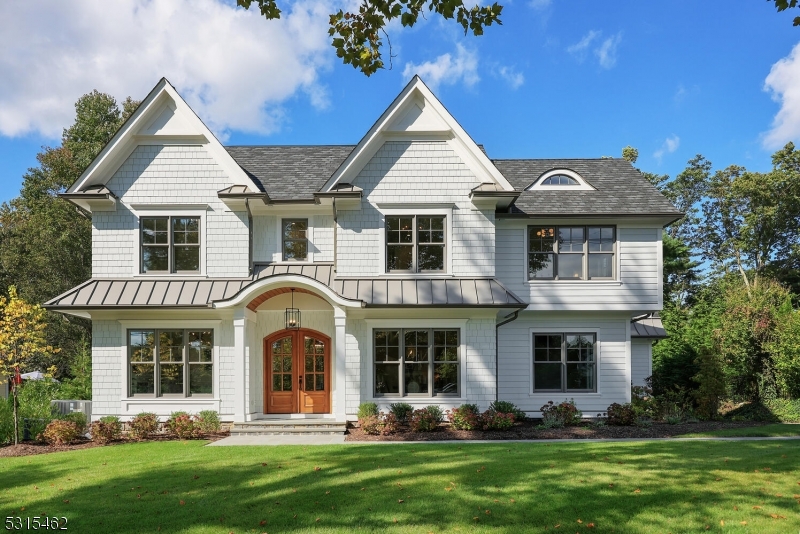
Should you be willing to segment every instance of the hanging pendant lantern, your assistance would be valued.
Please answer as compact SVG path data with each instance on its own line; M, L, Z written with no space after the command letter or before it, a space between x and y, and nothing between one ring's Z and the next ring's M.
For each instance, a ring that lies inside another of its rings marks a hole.
M285 329L300 329L301 318L300 309L294 308L293 297L295 289L291 287L291 307L285 309Z

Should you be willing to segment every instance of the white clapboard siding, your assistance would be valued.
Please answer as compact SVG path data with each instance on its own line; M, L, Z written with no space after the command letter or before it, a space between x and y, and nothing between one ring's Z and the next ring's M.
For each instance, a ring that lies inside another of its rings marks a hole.
M538 416L540 408L550 400L557 403L571 398L586 416L594 416L605 411L610 404L630 402L630 382L629 315L622 313L522 312L517 320L500 327L498 336L499 368L499 399L512 402L533 416ZM598 385L596 393L532 393L532 328L536 331L557 333L570 332L595 333L597 341Z
M632 339L631 344L632 366L632 384L635 386L645 386L645 379L652 375L652 339Z
M660 310L661 279L659 273L660 228L618 228L618 281L527 281L525 252L526 248L526 227L523 222L499 222L496 232L496 273L498 280L510 290L539 309L568 310Z

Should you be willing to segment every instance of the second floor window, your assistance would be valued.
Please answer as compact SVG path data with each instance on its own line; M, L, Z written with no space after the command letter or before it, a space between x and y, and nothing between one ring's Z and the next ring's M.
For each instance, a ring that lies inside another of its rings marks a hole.
M308 254L308 219L282 219L282 232L283 248L282 261L306 261Z
M200 217L141 217L141 272L146 273L200 272Z
M528 278L532 280L545 279L560 280L614 279L615 227L585 226L539 226L528 228Z
M445 216L386 216L386 266L387 272L440 272L445 270Z

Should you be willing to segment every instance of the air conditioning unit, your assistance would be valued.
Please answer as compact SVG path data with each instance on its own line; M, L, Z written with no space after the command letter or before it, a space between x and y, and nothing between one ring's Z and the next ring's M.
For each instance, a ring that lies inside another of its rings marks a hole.
M51 400L51 408L56 412L65 415L74 412L82 412L86 417L87 422L91 421L92 411L92 401L86 400Z

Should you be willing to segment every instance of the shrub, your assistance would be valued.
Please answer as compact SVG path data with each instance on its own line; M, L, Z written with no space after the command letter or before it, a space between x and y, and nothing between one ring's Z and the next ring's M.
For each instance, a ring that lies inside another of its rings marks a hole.
M12 399L8 399L0 398L0 445L13 442L14 431L12 407L11 405Z
M35 437L44 431L49 422L55 418L50 402L57 397L58 383L48 379L42 380L27 380L19 387L18 396L18 412L20 431L27 430L30 437Z
M633 386L631 389L631 406L636 416L640 418L654 418L657 414L658 409L657 402L654 396L651 388L643 386Z
M573 426L581 423L582 413L575 405L574 400L570 399L557 404L551 401L541 407L540 410L542 414L542 425L548 428L554 428L566 426Z
M617 403L612 403L607 410L608 417L606 422L610 425L621 426L630 426L634 424L636 420L636 416L630 403L621 404Z
M401 402L399 403L394 403L390 404L390 413L394 415L398 423L407 424L409 417L413 411L413 406L407 403Z
M221 428L221 422L217 411L213 410L204 410L199 412L195 422L195 425L200 434L204 434L219 433Z
M362 418L369 416L378 416L379 412L377 404L373 402L366 402L360 404L358 410L358 418L359 422Z
M514 413L504 413L495 411L490 409L483 413L481 417L481 424L484 430L507 430L514 426L515 418Z
M190 439L196 436L198 431L195 424L196 422L196 418L183 411L173 412L167 421L166 425L170 432L182 439Z
M440 419L435 416L429 408L415 410L412 414L410 422L411 430L415 432L427 432L435 430L437 427Z
M436 422L437 423L441 422L444 418L444 413L440 406L436 405L428 405L425 409Z
M673 419L677 418L683 420L692 413L692 407L691 394L680 388L665 392L659 399L659 414L662 420L666 421L669 418Z
M86 416L83 412L72 412L65 415L61 418L62 420L71 421L77 425L78 431L81 435L86 433L88 424Z
M106 444L121 437L122 425L118 417L114 416L106 416L91 424L91 432L92 440L101 444Z
M447 416L453 428L460 430L475 430L481 426L480 414L478 406L475 404L464 404L457 408L447 411Z
M154 413L142 412L133 418L130 423L130 434L134 439L139 440L146 439L157 432L158 428L158 418Z
M507 414L509 413L514 415L515 421L519 421L524 420L526 416L525 412L520 409L513 403L506 401L495 401L490 404L490 410L499 413L503 413Z
M682 418L680 416L676 415L669 415L664 418L665 422L672 425L679 424L682 422Z
M385 414L381 412L377 415L369 415L360 420L361 429L366 433L372 435L386 435L394 433L398 430L398 426L396 416L391 413Z
M54 420L49 423L41 434L42 439L50 445L65 445L75 441L80 434L78 426L75 422L66 420Z

